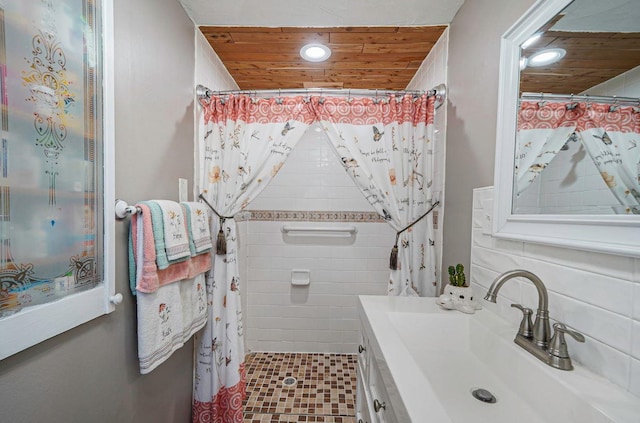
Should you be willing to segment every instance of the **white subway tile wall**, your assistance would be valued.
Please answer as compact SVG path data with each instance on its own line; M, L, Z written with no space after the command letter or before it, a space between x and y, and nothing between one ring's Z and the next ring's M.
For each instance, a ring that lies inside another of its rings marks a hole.
M217 55L199 29L194 27L196 57L195 58L196 63L194 79L196 84L201 84L213 90L228 90L239 89L236 83L222 63Z
M358 295L385 295L389 276L388 261L395 234L386 222L299 222L259 220L243 221L245 233L241 228L240 238L245 239L246 275L243 294L246 304L244 311L246 347L248 351L354 353L357 349L359 327L356 303ZM351 215L370 213L374 211L348 175L322 132L317 131L314 124L303 137L272 182L250 206L252 210L342 211L360 212ZM358 233L352 238L308 237L293 238L282 234L281 230L284 225L355 226ZM294 269L309 269L311 283L307 286L292 286L290 273Z
M333 211L369 211L373 210L343 167L326 137L317 124L313 124L294 149L277 175L259 196L250 205L250 210L310 210Z
M619 203L602 178L598 169L580 141L567 143L568 150L560 151L540 175L521 195L518 199L518 212L523 213L572 214L588 213L609 214L613 213L612 206Z
M250 221L247 239L248 280L245 286L247 309L245 313L246 340L248 351L352 353L357 350L359 323L356 304L358 295L385 295L389 275L388 258L394 235L393 230L385 223L323 223L329 226L355 225L358 231L349 244L330 237L301 237L297 243L286 243L281 230L284 222ZM295 286L291 284L291 273L293 269L309 269L311 283L307 286Z
M591 88L582 94L613 96L640 97L640 66L638 66L618 76Z
M431 89L441 83L446 83L448 53L449 31L447 27L430 52L428 56L422 64L408 85L406 89L426 90Z
M636 395L640 395L640 260L632 258L511 241L500 240L484 234L478 223L483 212L481 205L483 200L493 198L494 192L492 187L474 189L473 231L471 257L471 280L477 295L482 297L491 283L501 272L521 268L531 271L541 278L549 291L550 316L553 322L559 321L583 333L587 339L584 344L578 343L571 338L567 340L573 359L598 374ZM483 301L483 306L503 316L513 324L515 335L522 313L510 307L510 303L519 303L534 309L537 305L537 292L530 282L519 279L514 279L505 284L498 296L497 305Z

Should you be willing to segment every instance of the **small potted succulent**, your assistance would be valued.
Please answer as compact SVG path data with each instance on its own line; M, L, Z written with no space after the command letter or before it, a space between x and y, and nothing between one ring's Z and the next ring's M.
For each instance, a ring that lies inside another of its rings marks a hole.
M449 284L456 287L464 287L466 284L466 278L464 272L464 266L460 263L455 266L451 265L448 267L449 279Z
M464 272L464 266L460 263L455 266L448 266L449 279L449 283L444 287L444 291L442 295L436 299L436 302L444 308L449 309L455 309L467 313L473 313L481 307L474 297L472 287L466 285L466 278Z

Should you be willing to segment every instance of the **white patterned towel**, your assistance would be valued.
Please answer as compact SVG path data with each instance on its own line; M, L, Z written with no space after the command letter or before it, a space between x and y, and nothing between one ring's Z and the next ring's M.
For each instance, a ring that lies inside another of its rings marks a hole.
M198 255L210 250L213 248L209 225L209 218L207 209L203 204L196 202L184 202L180 203L185 207L187 216L188 228L195 247L195 254Z
M137 303L138 331L138 353L140 370L140 374L147 374L171 356L173 352L184 345L184 337L183 333L184 327L181 297L180 282L163 286L153 293L138 292L136 297Z
M162 286L156 291L152 293L138 292L137 298L138 332L138 350L140 373L147 374L168 359L172 353L184 345L194 333L201 329L206 323L208 314L207 309L207 297L204 273L193 278Z
M187 260L191 255L189 245L189 239L186 230L185 218L182 207L177 202L166 200L154 200L160 207L162 211L164 231L164 241L167 258L170 262L177 262Z

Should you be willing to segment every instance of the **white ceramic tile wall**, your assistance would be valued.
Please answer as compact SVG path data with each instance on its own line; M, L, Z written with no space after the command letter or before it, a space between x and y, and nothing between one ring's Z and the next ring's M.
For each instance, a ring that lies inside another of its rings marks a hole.
M571 214L589 213L611 214L613 205L620 204L602 178L598 169L583 146L581 142L569 142L567 151L560 151L540 175L518 199L518 210L522 213Z
M602 83L584 92L583 94L613 96L640 97L640 65L616 77Z
M332 147L327 140L325 134L317 131L318 125L314 124L307 131L296 146L278 174L258 197L251 204L250 209L255 210L301 210L342 211L374 211L361 193L343 167Z
M511 241L500 240L484 234L481 227L482 201L494 197L493 187L474 189L473 229L471 255L471 279L474 289L484 293L495 278L502 272L517 268L529 269L543 280L549 292L550 315L553 320L561 321L583 333L587 339L586 343L580 344L568 338L569 349L574 360L636 395L640 396L640 260L631 258ZM537 294L533 285L526 281L515 279L508 282L500 292L497 304L482 302L485 307L500 314L513 323L515 335L522 314L509 306L515 302L533 308L537 307Z
M387 223L356 223L358 231L353 244L335 245L333 239L321 238L302 239L308 244L287 244L281 232L282 224L305 224L296 222L246 221L241 224L247 231L239 236L245 236L246 277L244 287L245 313L245 339L247 350L252 351L353 353L357 349L358 335L357 295L385 295L388 278L388 257L395 236ZM313 125L301 139L275 178L249 207L255 210L291 210L358 211L369 212L374 211L344 169L324 134ZM307 286L292 286L290 273L294 269L309 269L311 283ZM322 223L312 225L332 225L347 226L353 223Z
M359 325L356 303L358 295L385 295L388 278L388 256L395 235L387 223L355 223L358 231L352 244L344 245L334 239L305 237L295 244L284 242L281 229L284 222L250 221L246 245L247 252L248 278L245 287L247 306L245 313L245 338L247 349L253 351L353 353L357 349ZM309 286L292 286L291 281L291 269L307 269L311 272ZM354 223L341 223L321 222L313 225L333 225L346 226ZM286 222L293 225L297 222Z
M238 86L204 36L196 26L195 29L195 73L194 77L195 83L203 85L213 90L227 90L238 89Z
M569 150L558 153L548 168L541 175L541 181L540 192L545 193L540 198L540 207L542 213L560 214L570 212L575 214L586 213L595 213L612 214L612 205L618 205L619 203L602 178L600 172L582 144L583 143L576 142L569 145Z
M247 245L249 221L239 221L237 224L238 257L240 258L238 261L240 282L239 286L239 290L241 294L241 302L243 321L243 325L246 333L247 323L247 313L248 309L247 298L248 291L247 287L248 275ZM245 338L245 345L246 343L246 336Z

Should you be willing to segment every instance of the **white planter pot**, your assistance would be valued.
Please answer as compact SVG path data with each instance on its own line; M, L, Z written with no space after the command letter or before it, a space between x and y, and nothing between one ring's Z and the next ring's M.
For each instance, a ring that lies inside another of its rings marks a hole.
M436 299L436 303L446 309L453 309L470 314L481 308L481 306L474 296L473 289L472 287L460 287L447 284L444 289L444 293Z

